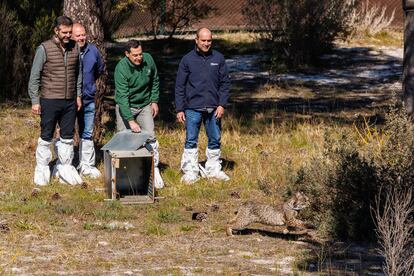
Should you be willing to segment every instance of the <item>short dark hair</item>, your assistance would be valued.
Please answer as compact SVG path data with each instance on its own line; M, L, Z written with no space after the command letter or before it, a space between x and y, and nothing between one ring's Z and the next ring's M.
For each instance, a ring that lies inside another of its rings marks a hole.
M57 17L54 23L54 27L59 29L60 25L71 26L73 25L73 21L70 17L66 16L62 15L64 16L61 16Z
M137 48L141 46L142 48L142 45L140 41L133 39L132 39L128 41L126 45L125 50L126 51L129 53L130 53L130 49L133 48Z

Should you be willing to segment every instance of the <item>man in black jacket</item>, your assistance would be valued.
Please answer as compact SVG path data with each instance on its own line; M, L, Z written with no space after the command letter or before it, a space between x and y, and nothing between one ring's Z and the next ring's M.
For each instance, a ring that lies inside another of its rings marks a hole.
M181 168L184 174L181 180L186 183L193 183L199 179L198 151L198 138L201 124L203 121L208 139L208 146L206 150L207 161L205 167L202 172L202 176L226 181L230 179L221 169L220 153L221 141L221 119L224 113L228 101L230 85L227 67L223 55L217 51L211 49L212 41L212 35L210 30L206 28L202 28L197 31L195 41L196 47L182 58L178 70L175 89L175 99L177 115L177 120L181 123L185 123L186 133L186 138L185 147L181 162Z

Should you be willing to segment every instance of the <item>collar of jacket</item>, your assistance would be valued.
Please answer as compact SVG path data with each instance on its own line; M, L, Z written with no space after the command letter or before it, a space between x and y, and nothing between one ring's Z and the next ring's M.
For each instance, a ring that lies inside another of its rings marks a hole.
M67 51L71 49L76 45L75 41L70 39L70 42L65 44L64 43L64 47L65 51ZM53 35L52 38L52 40L57 47L62 50L62 49L59 38L58 39L57 35Z
M83 48L79 47L80 51L84 54L89 50L89 44L90 43L86 42Z
M195 46L194 50L195 52L198 56L207 57L211 56L213 52L211 48L209 50L206 54L202 53L198 50L197 46Z

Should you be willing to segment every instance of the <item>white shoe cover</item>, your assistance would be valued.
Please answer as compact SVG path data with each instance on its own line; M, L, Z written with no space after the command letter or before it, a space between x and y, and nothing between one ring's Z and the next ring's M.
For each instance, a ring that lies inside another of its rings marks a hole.
M78 168L79 172L81 175L89 177L93 179L99 178L101 175L100 171L95 167L95 153L94 142L91 140L81 139L79 149L79 158L80 162Z
M53 143L53 147L55 155L58 158L58 150L60 143L61 145L60 138L56 138L58 139L54 139ZM55 178L59 178L57 167L60 163L59 159L58 159L53 167L53 168L51 176Z
M207 148L206 150L206 154L207 160L205 166L205 174L206 174L208 178L215 178L219 180L226 181L230 180L230 178L225 172L221 170L222 167L220 158L221 150L219 149L212 150Z
M59 162L56 166L57 171L56 175L58 176L61 183L66 183L72 185L81 184L82 180L76 169L72 164L74 154L73 145L73 139L64 139L60 138L60 142L58 145L58 152Z
M159 153L158 148L159 150L159 145L158 141L157 141L150 143L150 144L153 149L154 165L154 184L155 188L160 189L162 189L164 186L164 182L162 178L158 167L159 161Z
M181 182L187 184L192 184L198 181L201 178L197 175L192 173L185 173L181 178Z
M154 167L154 186L156 189L160 189L164 188L164 183L162 178L160 174L159 168L158 167Z
M44 141L43 139L39 138L37 147L36 152L36 165L34 175L34 181L35 185L42 186L46 185L49 183L50 179L50 170L48 165L51 160L52 156L52 153L50 149L51 142Z
M194 149L184 149L184 150L181 161L181 169L184 173L184 174L181 179L181 182L183 182L187 184L191 184L199 180L199 176L198 155L198 149L196 148Z

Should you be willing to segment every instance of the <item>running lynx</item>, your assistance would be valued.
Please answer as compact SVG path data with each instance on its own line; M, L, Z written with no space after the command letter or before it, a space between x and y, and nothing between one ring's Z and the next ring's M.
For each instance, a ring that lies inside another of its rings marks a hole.
M241 230L252 223L260 223L275 226L280 226L284 225L289 226L305 228L304 224L301 220L297 219L298 211L303 209L309 206L309 198L301 192L296 192L288 201L283 204L277 205L275 206L250 202L245 203L238 209L237 214L233 219L228 222L227 235L231 236L233 235L232 230ZM287 228L282 232L286 235L289 232Z

